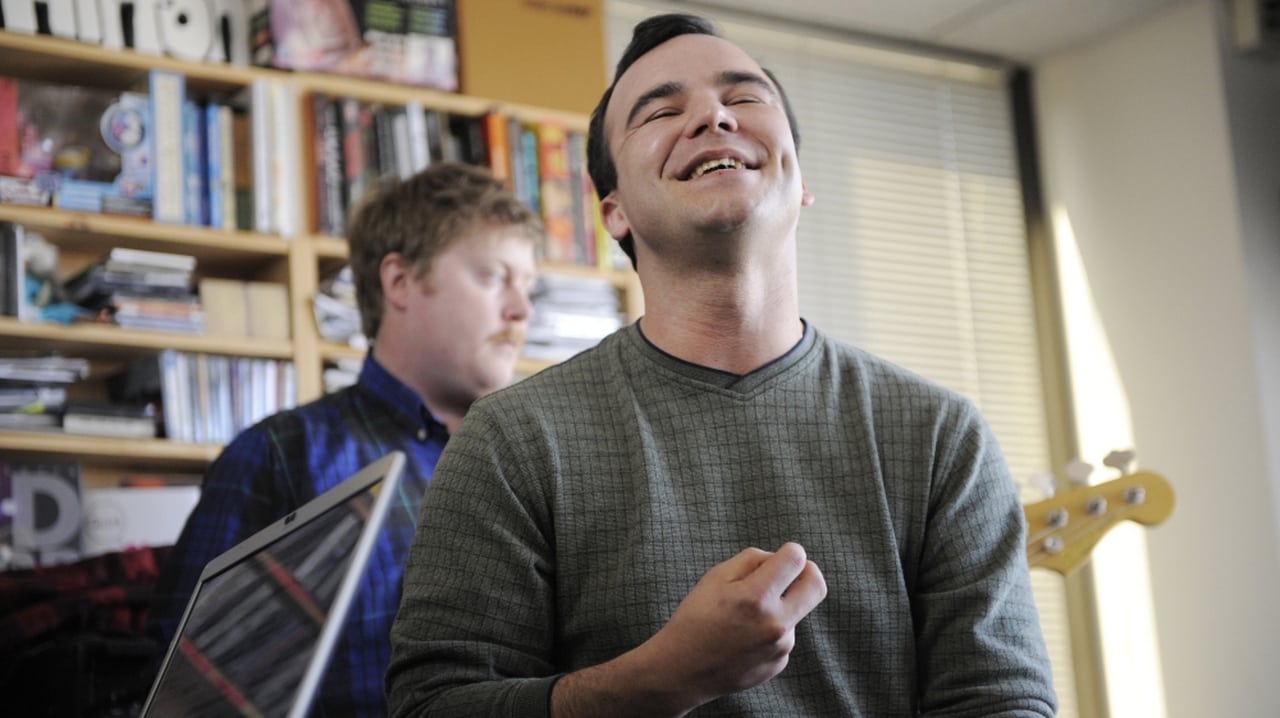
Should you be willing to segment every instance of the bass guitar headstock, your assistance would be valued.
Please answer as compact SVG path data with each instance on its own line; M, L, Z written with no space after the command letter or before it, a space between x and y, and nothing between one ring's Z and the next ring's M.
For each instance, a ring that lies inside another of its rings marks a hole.
M1065 575L1075 570L1087 560L1090 553L1107 531L1122 521L1129 520L1148 526L1159 524L1171 515L1175 502L1174 491L1165 477L1152 471L1137 471L1099 484L1079 486L1034 503L1024 505L1024 512L1028 523L1027 556L1029 566L1048 568Z

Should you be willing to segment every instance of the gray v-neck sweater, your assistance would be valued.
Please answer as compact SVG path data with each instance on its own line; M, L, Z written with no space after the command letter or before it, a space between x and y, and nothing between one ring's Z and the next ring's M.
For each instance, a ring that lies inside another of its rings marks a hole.
M544 716L555 677L611 659L654 635L705 571L750 546L773 551L786 541L799 542L824 573L829 595L797 628L788 668L769 682L707 703L690 716L904 716L934 712L979 716L1053 716L1056 703L1025 561L1025 527L1015 488L995 440L971 401L807 326L803 340L779 360L742 377L685 363L658 350L632 324L595 348L476 403L445 450L428 489L405 577L387 684L393 715Z

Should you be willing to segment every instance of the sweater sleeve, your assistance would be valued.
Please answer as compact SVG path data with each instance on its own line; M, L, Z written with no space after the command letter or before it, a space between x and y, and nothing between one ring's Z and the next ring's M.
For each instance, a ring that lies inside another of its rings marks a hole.
M477 403L447 445L423 500L417 533L407 561L400 608L392 628L392 656L386 679L391 716L547 716L549 699L554 680L554 574L546 514L525 476L535 475L526 457L517 456L502 439L500 427Z
M991 431L970 404L964 402L957 426L942 429L943 442L934 471L927 530L913 599L920 673L921 715L1031 717L1054 716L1056 707L1050 668L1031 591L1025 555L1025 521L1014 483Z

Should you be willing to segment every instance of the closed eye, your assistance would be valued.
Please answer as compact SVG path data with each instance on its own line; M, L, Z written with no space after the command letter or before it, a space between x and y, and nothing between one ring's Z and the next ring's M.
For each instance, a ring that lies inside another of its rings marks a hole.
M645 122L675 116L680 112L674 108L663 108L650 114L645 118Z

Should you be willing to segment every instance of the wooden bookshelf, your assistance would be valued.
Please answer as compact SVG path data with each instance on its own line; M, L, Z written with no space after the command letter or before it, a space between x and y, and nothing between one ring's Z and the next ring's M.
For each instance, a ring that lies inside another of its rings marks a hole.
M215 337L155 331L126 330L114 325L88 323L69 325L27 322L0 316L0 355L53 353L90 358L95 368L90 381L101 381L105 371L164 350L291 361L296 370L298 404L320 397L325 364L363 357L365 351L326 343L316 329L312 299L321 281L348 261L346 240L317 232L310 225L313 197L301 189L296 209L300 231L291 239L273 234L160 223L147 219L0 203L0 221L17 223L45 238L61 250L60 277L117 246L193 255L197 260L196 275L281 282L289 287L290 340ZM121 91L144 88L150 71L159 68L183 74L189 96L244 105L248 90L258 80L287 86L302 108L313 94L401 106L413 103L444 112L477 116L496 110L525 122L554 123L575 131L585 131L589 120L585 114L364 79L268 68L198 63L92 45L55 37L26 35L0 30L0 75ZM217 454L221 445L76 436L52 432L0 431L0 460L72 460L84 463L88 474L101 467L199 473ZM622 293L627 314L633 318L641 314L642 300L634 273L587 266L543 264L543 271L607 277ZM525 377L552 363L525 359L516 368ZM301 188L313 172L303 151L296 173ZM309 112L300 111L297 137L312 137Z

